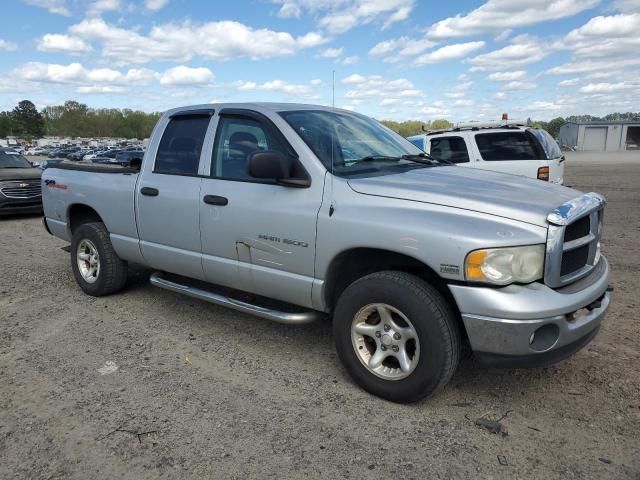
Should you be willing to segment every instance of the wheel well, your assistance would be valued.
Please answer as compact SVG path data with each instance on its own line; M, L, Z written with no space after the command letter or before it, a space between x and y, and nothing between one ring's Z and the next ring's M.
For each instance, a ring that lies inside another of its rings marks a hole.
M444 280L432 269L422 262L410 256L386 250L370 248L356 248L341 253L332 261L325 279L325 301L330 310L333 309L341 293L354 281L366 275L380 271L389 270L403 271L420 277L436 288L450 301L453 308L457 308L454 300Z
M98 213L92 208L86 205L78 204L70 206L68 217L69 222L68 222L72 235L78 227L87 223L102 222L102 220Z

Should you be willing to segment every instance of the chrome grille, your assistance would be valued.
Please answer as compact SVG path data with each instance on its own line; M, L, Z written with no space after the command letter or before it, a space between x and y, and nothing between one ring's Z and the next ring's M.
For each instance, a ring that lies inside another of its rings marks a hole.
M545 266L545 283L554 288L558 288L578 280L588 275L598 263L600 256L600 242L603 212L605 201L603 197L593 192L584 195L562 205L548 215L549 226Z
M41 196L41 186L40 179L26 179L28 180L5 181L0 183L0 191L6 198L21 199L37 198Z

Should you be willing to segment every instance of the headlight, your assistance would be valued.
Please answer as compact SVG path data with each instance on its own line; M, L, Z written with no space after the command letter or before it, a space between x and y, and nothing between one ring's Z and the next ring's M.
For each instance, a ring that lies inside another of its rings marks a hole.
M468 254L465 263L465 274L468 281L485 282L500 285L505 285L516 282L523 283L529 283L542 278L545 252L545 245L538 245L476 250Z

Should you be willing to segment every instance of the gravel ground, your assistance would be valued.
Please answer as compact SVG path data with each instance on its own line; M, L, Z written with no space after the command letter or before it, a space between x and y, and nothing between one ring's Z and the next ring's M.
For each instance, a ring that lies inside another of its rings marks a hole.
M639 322L640 244L640 161L583 161L574 153L568 160L566 182L583 190L604 192L609 201L605 218L604 251L612 263L615 299L601 332L591 344L568 361L544 370L486 370L466 359L444 392L430 400L407 406L389 403L363 392L351 382L335 356L329 322L297 327L283 326L153 288L147 284L148 272L137 271L125 292L99 300L84 295L73 280L64 243L44 233L38 217L0 219L0 478L333 478L593 478L640 479L640 326ZM496 434L474 424L478 418L501 420L505 432Z

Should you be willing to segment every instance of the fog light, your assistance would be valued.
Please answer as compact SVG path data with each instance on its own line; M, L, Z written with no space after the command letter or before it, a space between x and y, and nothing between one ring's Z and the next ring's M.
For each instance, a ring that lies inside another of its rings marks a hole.
M531 349L537 352L543 352L553 347L558 340L560 332L558 326L554 324L546 324L534 331L529 338L529 344Z

